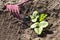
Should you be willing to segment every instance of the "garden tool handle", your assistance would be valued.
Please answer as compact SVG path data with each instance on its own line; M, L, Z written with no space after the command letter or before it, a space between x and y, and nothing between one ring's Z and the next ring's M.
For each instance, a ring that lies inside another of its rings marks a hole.
M29 1L30 0L26 0L17 4L15 5L21 5Z

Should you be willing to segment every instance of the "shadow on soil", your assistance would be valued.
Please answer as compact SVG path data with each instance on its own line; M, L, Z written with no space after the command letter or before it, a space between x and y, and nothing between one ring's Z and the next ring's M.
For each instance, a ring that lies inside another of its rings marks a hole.
M40 37L46 37L48 33L49 34L53 34L53 32L48 30L46 30L40 35L37 36Z
M41 35L38 35L38 37L46 37L48 33L49 34L53 34L53 31L51 30L49 30L52 25L52 24L48 26L50 27L45 28L46 30L45 29Z

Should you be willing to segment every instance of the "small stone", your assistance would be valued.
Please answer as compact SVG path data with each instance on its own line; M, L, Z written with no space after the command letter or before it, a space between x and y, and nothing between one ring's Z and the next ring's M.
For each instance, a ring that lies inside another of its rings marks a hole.
M31 36L27 34L23 34L22 36L21 34L21 40L30 40L30 38Z
M32 39L35 40L40 40L39 36L38 38Z

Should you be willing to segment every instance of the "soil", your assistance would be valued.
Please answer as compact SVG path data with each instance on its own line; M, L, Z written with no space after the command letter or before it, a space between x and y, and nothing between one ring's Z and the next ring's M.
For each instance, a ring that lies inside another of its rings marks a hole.
M0 40L60 40L60 0L31 0L28 2L24 4L22 5L24 6L20 6L20 9L21 13L20 14L22 17L20 20L14 16L9 12L7 12L5 8L4 3L6 3L7 0L0 0ZM37 35L34 31L30 29L30 26L32 23L30 20L29 14L30 16L33 12L34 11L36 10L40 13L44 13L48 14L47 18L45 20L49 22L49 24L48 29L47 27L45 31L43 31L42 35Z

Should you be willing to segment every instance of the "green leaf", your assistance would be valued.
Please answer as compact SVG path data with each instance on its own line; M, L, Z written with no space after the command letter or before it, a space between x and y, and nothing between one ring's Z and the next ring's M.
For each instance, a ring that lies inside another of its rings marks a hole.
M44 29L40 27L38 28L34 28L35 34L36 32L39 36L42 32L43 30Z
M42 21L39 23L39 27L40 27L44 28L48 26L48 22L44 21Z
M38 11L34 11L33 14L33 16L37 16L38 15Z
M39 15L37 11L34 11L32 15L30 15L31 19L32 22L36 22L38 17L39 17Z
M38 26L40 24L37 22L33 24L32 24L30 28L34 28Z
M34 18L31 14L30 17L32 20Z
M36 22L38 17L40 16L35 16L37 17L31 20L32 22Z
M47 16L47 14L41 14L39 18L39 21L43 21Z

